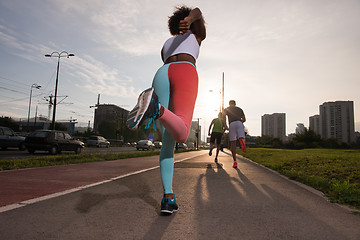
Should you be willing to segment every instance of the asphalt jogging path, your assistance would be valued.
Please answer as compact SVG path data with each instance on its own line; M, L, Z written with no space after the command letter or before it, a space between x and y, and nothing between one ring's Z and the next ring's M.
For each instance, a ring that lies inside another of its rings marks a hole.
M79 164L64 165L38 168L3 171L0 172L0 213L40 201L77 191L90 187L108 182L131 175L154 169L159 167L159 156L152 156L148 157L114 160L115 161L94 162ZM190 157L195 157L193 153L186 152L177 154L176 162L186 160ZM197 152L195 156L199 154L206 154L203 152Z
M175 159L187 159L175 164L174 175L174 188L179 206L179 212L167 217L159 215L160 201L162 196L159 168L154 166L145 171L135 170L136 174L127 175L97 184L68 193L0 213L0 239L168 239L337 239L360 239L360 216L338 205L329 202L319 194L315 194L310 188L306 188L246 159L239 157L239 169L232 169L232 157L228 152L220 153L218 165L213 162L213 157L209 157L206 151L199 152L190 152L186 157L177 155Z

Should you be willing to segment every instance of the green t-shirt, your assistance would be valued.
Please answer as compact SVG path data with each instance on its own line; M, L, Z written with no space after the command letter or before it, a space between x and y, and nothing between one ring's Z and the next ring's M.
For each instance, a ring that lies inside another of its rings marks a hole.
M213 132L218 132L222 133L223 131L223 119L219 118L215 118L214 120L213 118L214 124L212 131Z

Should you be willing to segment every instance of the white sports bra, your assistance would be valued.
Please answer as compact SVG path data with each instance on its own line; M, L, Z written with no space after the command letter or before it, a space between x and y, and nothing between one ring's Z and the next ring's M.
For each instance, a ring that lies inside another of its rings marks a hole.
M169 39L165 42L163 47L162 50L162 57L164 62L170 57L181 53L185 53L190 55L197 59L199 55L199 49L200 47L198 42L194 34L190 31L188 31L188 32L182 35L180 34Z

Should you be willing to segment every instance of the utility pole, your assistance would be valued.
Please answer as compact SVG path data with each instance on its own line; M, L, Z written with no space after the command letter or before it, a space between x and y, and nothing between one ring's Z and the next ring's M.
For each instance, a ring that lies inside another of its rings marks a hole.
M52 99L53 97L52 93L49 97L48 95L49 99L45 97L44 98L46 102L47 100L48 104L48 113L47 118L48 120L46 121L50 122L50 118L51 110L53 103Z
M201 135L199 122L200 118L198 118L198 122L197 135L197 151L199 148L200 138ZM199 135L200 133L200 136Z
M37 105L36 108L35 116L34 125L34 129L36 129L37 113L38 107Z
M91 106L88 107L91 108L95 108L94 113L94 118L93 131L96 132L97 130L97 125L98 125L97 121L96 112L97 108L100 104L100 94L98 94L97 103L95 105Z
M222 78L222 92L221 90L222 96L222 103L221 112L225 111L224 110L224 73L223 71Z

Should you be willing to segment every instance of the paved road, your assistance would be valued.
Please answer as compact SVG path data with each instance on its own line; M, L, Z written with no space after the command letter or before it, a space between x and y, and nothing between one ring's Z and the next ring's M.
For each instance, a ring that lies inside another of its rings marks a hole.
M328 202L324 197L245 159L239 159L239 169L233 169L231 155L222 152L219 158L221 164L215 165L203 150L204 154L199 156L199 152L186 153L187 155L177 155L176 159L181 160L195 154L192 158L175 164L174 188L179 206L179 212L169 217L159 216L159 202L161 198L161 182L158 168L123 177L98 185L0 213L0 239L157 239L327 239L360 239L360 216L354 214L342 207ZM152 158L144 158L137 163L152 162ZM78 169L78 175L87 171ZM102 172L99 165L97 171Z

